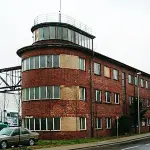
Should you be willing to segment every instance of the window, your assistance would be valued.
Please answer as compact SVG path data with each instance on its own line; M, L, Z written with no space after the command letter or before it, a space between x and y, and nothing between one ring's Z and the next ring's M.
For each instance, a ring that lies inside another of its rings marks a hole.
M148 90L148 81L146 81L146 87Z
M43 40L43 28L39 28L38 30L39 34L39 36L38 40Z
M86 118L82 117L80 117L80 130L86 130Z
M30 69L35 69L35 57L31 57L30 60Z
M94 74L99 75L100 75L100 68L101 68L99 63L94 63Z
M28 130L24 129L21 129L21 134L30 134Z
M55 39L55 26L51 26L53 27L50 27L50 39Z
M111 99L110 92L106 91L105 94L105 101L106 103L110 103L111 101Z
M119 94L118 93L114 93L114 102L115 104L119 104Z
M43 28L44 40L48 40L49 38L49 34L50 36L49 31L49 27L45 27Z
M46 66L45 59L45 55L41 56L40 57L40 68L45 68Z
M46 97L46 87L40 87L40 98L45 99Z
M111 77L110 68L105 66L104 67L104 76L108 78L110 78Z
M95 101L97 102L101 102L101 91L99 90L95 90Z
M29 67L30 63L30 59L28 57L26 60L26 70L27 70L31 69L29 68L30 66Z
M36 99L34 100L43 99L60 99L60 86L45 86L41 87L37 87L24 89L22 90L22 94L23 100L32 100Z
M68 40L68 33L67 30L68 32L67 28L63 28L63 38L64 40Z
M137 77L134 77L134 83L137 87L138 82L137 79Z
M80 70L84 70L85 72L85 59L81 58L79 58L79 68Z
M129 104L130 106L133 102L133 96L129 96Z
M128 77L128 83L132 84L133 82L133 76L129 74Z
M141 87L144 87L144 81L145 80L141 79Z
M148 98L147 101L147 107L150 107L150 100Z
M52 67L59 67L59 55L53 55L53 60L52 58L53 63L52 61Z
M110 129L111 127L111 118L106 118L106 129Z
M150 126L150 118L147 118L147 126Z
M27 128L31 130L36 130L34 131L39 130L46 130L59 131L60 129L60 123L61 125L60 120L62 120L58 117L54 117L56 118L26 118L24 119L25 125L24 123L25 128Z
M39 67L39 56L36 56L35 59L35 69L38 69Z
M80 88L80 100L84 100L84 102L86 98L85 97L85 90L86 92L85 88L81 87Z
M96 129L102 129L102 118L96 118Z
M114 80L118 80L119 78L119 74L118 70L113 69L113 78Z

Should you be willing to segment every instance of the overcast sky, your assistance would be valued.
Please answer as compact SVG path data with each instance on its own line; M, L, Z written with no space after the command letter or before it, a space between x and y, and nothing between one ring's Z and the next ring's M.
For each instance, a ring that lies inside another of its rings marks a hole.
M139 69L148 73L150 73L149 61L150 47L150 0L62 0L62 13L72 17L77 20L78 20L91 27L93 34L97 37L94 41L94 49L95 51L122 62L126 64ZM59 4L60 0L1 0L0 7L0 39L1 43L0 68L10 67L20 65L20 60L16 53L19 48L32 44L33 40L32 38L32 34L30 30L34 22L34 18L40 14L53 13L59 13Z

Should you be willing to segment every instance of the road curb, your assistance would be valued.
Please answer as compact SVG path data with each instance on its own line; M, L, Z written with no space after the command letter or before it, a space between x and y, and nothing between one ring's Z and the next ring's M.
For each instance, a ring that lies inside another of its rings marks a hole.
M87 146L83 147L85 146L77 148L72 148L68 150L79 150L83 149L81 150L91 148L101 147L110 146L122 144L134 142L136 141L143 140L150 138L150 135L146 135L148 136L138 137L135 139L136 138L130 139L126 139L122 141L117 141L119 142L116 141L108 143L103 143L105 144L101 143L96 145L91 146L93 145L89 146Z

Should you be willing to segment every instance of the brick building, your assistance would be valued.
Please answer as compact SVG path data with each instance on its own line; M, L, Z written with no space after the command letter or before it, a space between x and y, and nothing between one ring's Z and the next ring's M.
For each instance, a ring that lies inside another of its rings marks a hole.
M117 116L119 117L123 114L128 114L129 110L129 106L135 93L137 95L137 73L142 72L139 76L140 97L147 108L150 106L150 96L149 87L150 75L142 71L122 63L93 51L93 39L95 38L85 27L76 25L71 23L60 22L45 20L41 16L37 18L36 17L34 25L31 29L34 40L33 44L22 48L17 51L17 53L22 59L22 115L23 125L31 130L34 130L40 133L40 139L64 139L81 138L111 135L111 128ZM148 111L146 115L147 119L147 123L141 122L141 132L149 132L150 118L150 111Z

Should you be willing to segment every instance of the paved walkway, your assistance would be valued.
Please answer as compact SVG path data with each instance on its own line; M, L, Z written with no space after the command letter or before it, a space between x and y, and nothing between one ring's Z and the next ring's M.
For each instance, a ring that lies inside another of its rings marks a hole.
M116 143L126 143L130 141L132 141L144 139L149 137L150 139L150 133L145 133L147 134L143 134L132 136L120 138L117 138L109 140L97 142L89 143L78 144L65 146L55 147L49 148L37 149L40 150L72 150L84 148L89 147L93 147L105 145L112 145Z

